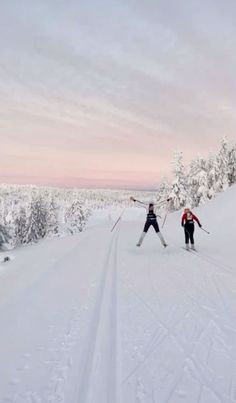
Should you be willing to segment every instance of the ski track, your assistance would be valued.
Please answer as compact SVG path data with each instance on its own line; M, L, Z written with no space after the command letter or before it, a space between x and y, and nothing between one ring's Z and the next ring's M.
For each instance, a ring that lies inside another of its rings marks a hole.
M202 287L198 286L199 278L197 283L193 285L194 279L191 276L191 284L187 283L181 272L182 266L178 262L174 262L172 274L173 280L167 277L168 288L171 287L171 282L176 278L186 283L184 294L186 301L186 306L196 307L200 317L207 316L208 323L207 327L201 329L201 330L189 346L190 347L184 349L183 360L174 382L168 393L160 399L154 389L149 387L149 393L152 392L149 398L148 393L144 393L145 398L140 398L136 401L152 402L154 401L171 402L173 396L173 403L177 401L185 401L186 393L178 392L182 380L186 371L190 372L193 379L199 383L199 394L194 401L201 403L206 403L214 396L214 401L223 403L234 402L234 397L231 397L229 392L223 391L214 384L215 381L211 379L203 366L197 366L194 360L194 355L196 346L207 333L208 330L214 328L218 333L214 340L211 335L209 348L207 354L206 365L209 365L209 357L211 356L214 345L218 341L224 350L224 355L231 361L231 349L227 346L227 342L224 338L224 334L229 330L236 334L236 329L233 323L232 318L229 314L229 310L224 296L219 285L214 278L215 275L224 273L225 268L212 261L207 261L201 257L202 262L197 270L201 269L201 275L204 279L217 294L216 303L211 301L210 305L214 307L213 313L206 311L204 306L199 303L190 290L195 287L204 298L208 301L208 296L202 291ZM142 373L142 368L148 360L166 339L172 337L179 347L183 349L183 346L172 332L188 315L192 316L189 309L178 322L173 320L171 327L159 320L157 313L149 304L135 289L135 286L125 281L128 288L139 302L149 310L156 319L158 324L157 330L147 343L146 348L146 353L130 372L123 380L123 384L127 383L133 376L140 380L140 374L136 373ZM198 254L192 253L188 255L180 251L185 259L192 260L190 259L199 260ZM156 340L156 334L161 326L165 330L161 338ZM151 289L155 291L151 277L149 267L146 267L149 279ZM206 398L206 390L210 391L213 396ZM212 276L211 267L219 269ZM177 308L174 306L169 313L174 317L174 310ZM157 298L157 307L161 308L160 298ZM210 272L205 272L206 267ZM218 316L220 307L221 311ZM162 265L161 270L164 270ZM231 274L227 272L227 275Z
M164 250L153 232L140 249L135 248L136 225L121 221L111 235L108 226L93 227L59 259L54 259L46 271L37 278L34 283L16 293L0 310L2 316L6 308L13 322L24 309L28 320L22 321L22 339L27 333L28 321L35 326L29 343L22 341L7 369L9 376L0 393L0 403L196 403L236 403L236 339L235 282L233 268L202 252L185 253L176 243ZM53 305L45 313L38 308L43 303L44 298ZM13 324L9 328L9 336L19 329ZM93 249L93 253L86 254L86 243ZM0 342L7 341L7 329L4 336L0 335ZM40 329L34 319L35 314L39 315ZM50 300L52 286L56 296ZM83 270L83 282L79 281ZM41 332L37 338L36 331Z
M119 232L115 232L110 243L105 262L96 300L95 302L88 333L85 342L86 348L82 360L82 370L79 376L79 387L77 401L87 403L97 400L105 403L118 402L117 373L117 324L118 320L117 315L117 245ZM96 392L94 396L94 388Z

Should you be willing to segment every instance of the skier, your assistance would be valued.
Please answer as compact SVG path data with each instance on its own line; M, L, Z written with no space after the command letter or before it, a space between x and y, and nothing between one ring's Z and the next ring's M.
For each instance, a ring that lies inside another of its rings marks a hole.
M202 226L199 220L191 211L189 206L186 206L186 207L182 216L181 226L184 227L185 239L185 245L187 250L189 250L189 239L191 243L191 248L196 251L194 243L194 221L196 221L201 229Z
M167 245L159 229L159 226L157 220L157 216L155 212L155 206L156 206L154 202L147 203L141 202L136 199L132 197L130 199L133 201L145 206L147 209L147 216L143 231L137 244L135 244L139 247L142 243L144 238L150 227L150 226L154 226L153 227L161 241L162 245L167 248ZM169 201L170 199L166 200Z

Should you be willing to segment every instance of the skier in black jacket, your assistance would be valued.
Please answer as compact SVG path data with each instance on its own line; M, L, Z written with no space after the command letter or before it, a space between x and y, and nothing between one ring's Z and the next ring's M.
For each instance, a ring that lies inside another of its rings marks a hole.
M136 245L140 247L142 243L144 238L150 227L152 225L157 234L163 246L166 247L167 245L162 234L161 234L157 220L157 216L155 210L156 205L154 202L146 203L141 202L131 197L130 199L133 201L138 203L147 208L147 216L143 231L137 244ZM168 202L171 199L167 199Z

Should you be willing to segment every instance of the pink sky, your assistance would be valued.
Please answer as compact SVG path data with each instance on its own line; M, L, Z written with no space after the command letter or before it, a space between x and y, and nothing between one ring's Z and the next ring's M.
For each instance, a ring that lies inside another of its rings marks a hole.
M171 160L175 150L183 151L187 162L199 152L205 155L217 149L221 137L226 135L233 141L236 131L236 83L235 79L236 57L234 46L236 39L236 1L214 0L202 3L186 0L176 10L172 1L161 0L157 5L151 1L144 2L100 0L99 4L93 1L79 2L74 0L60 1L55 8L53 2L43 0L32 2L22 0L19 4L11 1L1 5L0 26L4 28L0 40L1 53L0 58L0 182L48 184L52 185L89 187L154 188L162 176L171 176Z

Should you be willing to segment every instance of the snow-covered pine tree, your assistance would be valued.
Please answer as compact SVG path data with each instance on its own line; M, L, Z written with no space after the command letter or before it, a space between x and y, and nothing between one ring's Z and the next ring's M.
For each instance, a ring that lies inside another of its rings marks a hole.
M229 186L229 146L228 141L226 137L224 137L221 141L221 145L218 153L216 157L217 163L218 174L216 188L217 192L225 191Z
M236 183L236 144L234 143L230 145L229 154L229 177L228 175L229 184L230 186L235 183Z
M47 235L54 235L59 234L60 230L60 208L59 204L53 194L50 194L48 200L48 216L47 231Z
M188 185L189 191L192 207L195 207L203 203L207 200L209 195L207 179L207 162L202 156L198 155L196 158L191 161L190 166L188 178Z
M37 194L33 194L32 199L30 205L30 223L27 238L29 243L30 242L34 242L40 239L45 237L47 233L48 213L47 207L42 195L35 193Z
M65 215L65 219L67 230L72 234L74 234L78 232L78 231L82 231L86 221L86 218L83 211L82 206L80 201L74 201L68 208L66 211Z
M156 202L158 203L163 201L168 199L167 198L170 196L171 190L171 186L167 179L166 178L162 178L158 186L157 191L157 198ZM163 207L165 208L166 206L164 203Z
M208 195L209 199L213 198L216 195L217 191L218 176L219 176L217 160L216 155L212 154L211 153L207 161L207 179Z
M175 152L174 157L172 164L173 168L173 174L174 178L172 183L170 197L171 195L172 200L171 201L171 207L175 210L177 210L185 206L186 204L191 202L189 194L188 183L188 179L187 181L188 175L186 169L183 163L183 153L181 152Z
M31 216L27 205L21 205L18 211L15 219L14 232L14 243L15 245L26 244L28 243L28 236L30 223L29 221Z

